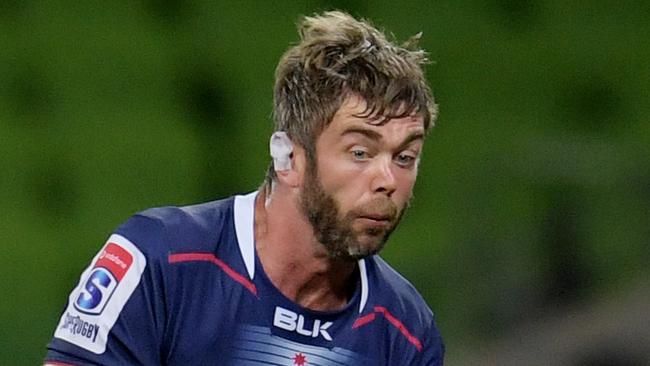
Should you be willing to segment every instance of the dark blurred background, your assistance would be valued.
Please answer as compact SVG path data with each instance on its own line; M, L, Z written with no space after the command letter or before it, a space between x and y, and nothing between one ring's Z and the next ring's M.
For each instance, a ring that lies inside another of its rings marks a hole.
M297 39L295 25L301 15L337 8L368 19L403 40L423 30L422 46L431 53L427 73L441 110L437 125L428 139L412 207L383 255L418 287L435 312L447 344L447 365L650 365L650 126L648 118L650 103L650 1L604 1L586 2L511 0L469 1L280 1L59 1L1 0L0 5L0 246L0 365L39 364L67 298L84 268L114 228L134 212L153 206L188 204L256 190L267 167L274 68L282 52Z

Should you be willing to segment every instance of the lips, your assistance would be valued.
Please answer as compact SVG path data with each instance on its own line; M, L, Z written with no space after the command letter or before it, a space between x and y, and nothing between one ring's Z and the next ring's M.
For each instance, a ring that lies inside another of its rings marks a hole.
M387 227L391 225L392 221L392 216L388 214L378 213L365 213L357 216L358 221L364 225L372 227Z
M397 219L398 212L396 207L392 202L385 200L374 200L362 205L349 213L349 217L354 218L368 225L375 226L375 225L384 226L392 225Z
M359 215L359 218L371 220L376 221L389 221L391 220L391 216L382 214L362 214L364 215Z

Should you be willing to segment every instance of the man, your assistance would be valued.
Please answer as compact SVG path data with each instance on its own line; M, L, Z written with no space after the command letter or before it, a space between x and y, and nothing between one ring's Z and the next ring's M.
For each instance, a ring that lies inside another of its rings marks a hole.
M443 345L428 306L414 288L376 255L400 220L412 194L424 138L434 116L434 102L420 66L426 61L422 51L396 46L376 29L341 12L330 12L303 20L300 26L301 42L287 51L277 67L274 106L276 130L271 139L272 165L259 192L194 206L150 209L134 216L119 227L82 275L50 342L45 362L57 365L442 365Z

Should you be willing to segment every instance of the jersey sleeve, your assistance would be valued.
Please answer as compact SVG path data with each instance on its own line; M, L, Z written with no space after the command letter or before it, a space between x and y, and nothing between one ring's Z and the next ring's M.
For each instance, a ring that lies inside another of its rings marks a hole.
M79 283L71 293L48 348L45 361L49 362L76 365L161 365L162 340L166 315L164 297L165 287L163 282L162 261L166 252L164 242L164 226L155 219L136 214L112 234L82 274Z
M434 366L443 366L445 347L441 336L437 328L433 319L432 319L426 336L424 342L422 352L420 352L421 359L415 362L413 365Z

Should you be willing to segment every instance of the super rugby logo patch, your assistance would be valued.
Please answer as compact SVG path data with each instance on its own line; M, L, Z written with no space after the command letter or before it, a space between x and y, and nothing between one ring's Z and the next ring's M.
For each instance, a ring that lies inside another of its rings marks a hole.
M140 281L146 265L146 259L139 249L127 239L114 233L93 260L91 264L82 274L78 285L70 295L67 308L63 314L54 336L69 342L97 354L105 352L108 335L126 303L137 287Z
M74 303L74 307L83 313L90 314L100 314L122 279L131 266L133 261L133 256L126 250L117 244L110 241L100 253L99 258L94 265L90 275L79 295Z

